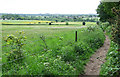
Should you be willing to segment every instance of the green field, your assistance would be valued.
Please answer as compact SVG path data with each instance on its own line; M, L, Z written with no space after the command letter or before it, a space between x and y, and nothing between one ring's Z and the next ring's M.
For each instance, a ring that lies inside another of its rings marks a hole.
M2 45L1 47L2 43L2 25L0 23L0 56L1 58L2 50Z
M6 25L19 26L46 26L44 25L49 26L65 26L66 24L66 22L62 22L48 21L44 21L30 20L11 20L13 21L9 20L2 20L1 24ZM68 22L68 23L67 27L68 25L71 26L82 26L82 22ZM86 22L86 24L87 26L92 25L96 25L96 22ZM53 25L49 25L50 22L53 22L51 24ZM39 22L40 22L40 23L39 24Z
M37 25L2 25L2 61L3 65L2 67L3 75L77 75L84 74L84 67L85 65L88 61L90 57L97 49L103 45L105 37L103 32L95 23L91 22L87 22L84 28L81 22L69 22L68 21L69 25L65 25L64 23L58 23L60 24L54 23L54 25L45 25L41 24ZM11 45L7 45L5 41L4 40L6 39L7 35L11 35L12 34L17 37L19 37L19 31L21 31L25 32L24 36L28 37L27 38L25 42L24 41L25 44L22 49L22 52L24 56L24 58L13 61L13 59L9 61L8 60L8 56L10 56L12 49ZM77 31L78 35L77 33L78 37L77 42L75 42L75 31ZM21 61L22 59L22 62L16 62L20 60Z

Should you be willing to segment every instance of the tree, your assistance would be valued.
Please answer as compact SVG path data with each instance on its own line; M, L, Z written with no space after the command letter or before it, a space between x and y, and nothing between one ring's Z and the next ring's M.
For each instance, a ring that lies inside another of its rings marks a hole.
M101 2L97 9L97 13L99 14L100 20L101 21L103 22L108 21L110 24L111 22L112 28L112 40L118 44L120 47L120 2Z
M85 25L85 22L83 22L83 25Z
M112 40L118 44L120 49L120 10L118 10L114 7L112 10L115 15L116 15L115 22L117 24L113 24L112 27Z
M5 15L2 15L1 17L4 21L6 17L5 16Z
M98 12L96 13L100 15L97 15L100 17L100 21L104 22L109 21L107 22L112 23L111 19L115 19L113 18L116 16L112 11L113 6L114 7L118 8L120 4L118 3L120 2L101 2L96 11Z
M13 17L10 19L15 20L15 18Z

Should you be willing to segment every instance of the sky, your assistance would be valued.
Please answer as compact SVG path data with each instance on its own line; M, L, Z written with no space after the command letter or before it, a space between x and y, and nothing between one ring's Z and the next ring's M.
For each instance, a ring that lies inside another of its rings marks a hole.
M56 14L96 14L96 11L98 4L99 6L100 0L0 0L0 13L12 13L16 14L14 13L19 14L41 14L39 13L43 14L45 13Z

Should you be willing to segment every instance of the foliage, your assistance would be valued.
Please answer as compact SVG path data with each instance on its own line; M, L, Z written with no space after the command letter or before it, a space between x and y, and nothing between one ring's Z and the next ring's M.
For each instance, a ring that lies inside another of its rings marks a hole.
M41 15L37 14L2 14L1 18L4 20L34 20L49 21L64 22L78 22L82 21L91 22L95 22L99 19L98 18L96 14L89 14L91 15L87 14L89 15L85 14L87 15L80 14L76 15L77 14L39 14Z
M4 20L6 19L11 20L9 19L14 20L24 20L24 17L19 16L21 15L13 14L4 14L0 17Z
M102 21L99 25L102 30L105 31L108 26L110 26L109 22L106 22L102 23Z
M48 24L51 25L51 23Z
M119 23L120 19L120 2L101 2L101 3L98 7L97 12L99 15L101 21L108 21L112 26L112 30L111 34L112 36L112 40L118 44L120 47L120 21ZM101 26L101 27L104 31L104 27Z
M87 26L87 31L92 32L96 31L95 30L95 27L93 26L89 26L88 28Z
M43 31L43 28L41 33L39 32L35 34L31 31L26 34L28 38L27 37L26 43L29 43L23 48L27 51L23 54L27 57L19 64L21 65L15 64L17 65L12 65L4 64L7 65L2 67L5 67L1 70L3 70L3 75L56 75L75 75L84 74L84 67L85 65L88 61L90 57L96 50L98 48L102 45L103 45L105 38L102 30L98 27L94 27L94 31L88 31L87 28L83 29L78 29L78 40L76 43L74 37L76 29L71 30L65 29L52 29L50 32L50 28L48 32L48 30ZM3 52L7 52L11 47L7 46L9 47L3 47ZM6 62L8 62L3 54L3 63ZM47 37L41 35L43 32L46 33ZM28 28L24 31L28 31L31 29L33 30L34 28ZM39 28L38 30L34 30L35 32L40 31L41 31ZM32 33L34 34L30 34L30 32ZM54 33L51 32L53 31ZM4 41L3 44L4 46ZM51 33L51 37L50 35ZM16 31L16 28L15 29ZM93 45L95 46L92 46Z
M85 25L85 22L83 22L83 25Z
M23 50L24 51L23 49L22 49L25 44L26 38L24 35L24 33L25 32L21 31L19 32L19 36L17 37L11 34L12 35L7 35L6 39L5 40L5 41L7 45L5 46L10 46L11 48L12 49L8 51L10 52L6 54L7 60L6 60L8 63L2 65L2 69L3 67L2 71L9 71L8 74L12 74L11 73L15 74L16 72L14 71L17 71L21 69L20 66L22 66L23 61L25 57Z
M100 22L98 21L96 23L98 26Z
M120 71L120 50L118 50L118 45L112 41L111 40L110 48L106 58L106 61L101 67L100 75L104 77L105 76L111 77L115 77L119 75Z
M9 45L10 45L12 50L10 52L9 56L7 58L8 61L13 61L11 60L17 59L25 56L23 55L22 51L23 53L22 47L26 44L23 42L27 39L26 38L23 34L25 33L22 31L21 31L19 32L19 36L17 37L11 34L12 35L7 35L6 39L5 40L8 46ZM19 59L17 62L21 62Z
M67 23L66 21L66 25L69 25L68 21Z
M120 71L120 49L118 44L117 43L119 42L116 43L112 41L111 40L110 47L110 48L107 55L106 60L106 61L101 67L100 75L102 76L115 77L119 75ZM110 38L113 38L113 35L112 33L117 30L116 29L117 24L116 26L112 27L114 26L108 26L106 29L106 34L109 35ZM114 34L115 36L116 34L117 33Z
M113 6L114 7L118 9L120 6L119 2L101 2L98 7L97 9L97 13L98 15L99 13L100 21L105 22L109 22L110 24L114 22L111 21L111 19L114 19L115 15L112 11Z
M111 32L112 36L112 40L118 44L120 48L120 9L118 10L114 8L111 10L113 10L113 14L114 12L116 16L115 20L115 24L112 25L112 34Z

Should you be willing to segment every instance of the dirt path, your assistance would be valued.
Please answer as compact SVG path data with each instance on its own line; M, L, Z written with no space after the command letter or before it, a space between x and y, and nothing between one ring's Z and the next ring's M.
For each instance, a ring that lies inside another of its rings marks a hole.
M106 38L106 39L103 46L96 51L95 54L92 55L89 62L88 63L85 68L85 75L99 75L101 64L103 64L105 61L106 55L108 50L110 46L110 41L107 35Z

